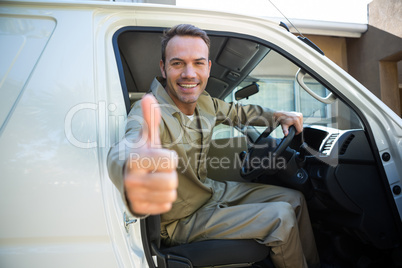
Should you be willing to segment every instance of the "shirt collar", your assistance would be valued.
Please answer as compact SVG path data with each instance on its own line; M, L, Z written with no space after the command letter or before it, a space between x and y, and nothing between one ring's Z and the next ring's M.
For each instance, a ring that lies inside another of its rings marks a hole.
M151 91L158 101L161 108L162 109L170 113L171 114L180 113L180 111L166 91L163 85L165 82L164 78L160 77L156 77L153 81L151 85Z

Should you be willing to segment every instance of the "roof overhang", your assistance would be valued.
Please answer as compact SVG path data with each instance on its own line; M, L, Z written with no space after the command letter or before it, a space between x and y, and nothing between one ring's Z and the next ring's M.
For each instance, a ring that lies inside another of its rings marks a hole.
M264 17L264 18L280 23L281 21L285 23L289 28L292 33L298 33L298 31L304 34L334 36L342 37L359 38L362 34L366 32L368 28L368 24L352 23L341 22L323 21L314 20L294 19L289 19L292 23L297 29L297 30L285 19L274 18L270 17Z

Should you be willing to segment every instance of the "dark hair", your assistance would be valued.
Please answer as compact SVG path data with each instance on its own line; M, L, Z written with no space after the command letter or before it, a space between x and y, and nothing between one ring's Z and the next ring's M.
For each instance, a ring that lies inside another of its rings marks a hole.
M182 36L187 36L200 37L206 44L208 48L208 52L209 54L210 44L210 40L208 36L205 31L202 30L195 26L188 24L179 24L169 29L165 30L163 35L161 44L162 54L162 60L165 64L165 56L166 48L168 43L173 37L177 35Z

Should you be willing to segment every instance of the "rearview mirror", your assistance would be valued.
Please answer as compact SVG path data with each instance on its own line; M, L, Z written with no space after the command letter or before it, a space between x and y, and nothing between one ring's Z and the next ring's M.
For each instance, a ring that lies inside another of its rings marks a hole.
M259 85L255 82L253 82L253 83L243 88L242 88L235 93L235 97L236 101L246 98L250 97L250 96L255 94L259 92Z

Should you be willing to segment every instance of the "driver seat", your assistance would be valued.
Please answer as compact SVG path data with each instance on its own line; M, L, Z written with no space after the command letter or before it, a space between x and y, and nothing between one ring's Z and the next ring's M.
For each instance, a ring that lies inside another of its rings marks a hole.
M181 268L212 267L216 268L221 267L248 267L267 258L269 254L270 248L251 239L225 240L209 240L180 245L172 247L166 247L161 243L160 232L160 215L154 215L140 220L142 241L148 264L150 268ZM150 256L156 256L157 264L154 263L154 259Z

